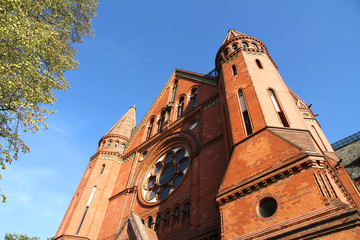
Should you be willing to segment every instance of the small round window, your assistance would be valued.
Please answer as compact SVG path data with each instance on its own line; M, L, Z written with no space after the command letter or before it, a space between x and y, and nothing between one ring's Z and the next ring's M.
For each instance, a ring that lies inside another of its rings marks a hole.
M196 120L192 121L189 125L189 130L193 130L198 124L198 122L199 121Z
M268 218L274 215L277 209L277 202L274 198L270 197L263 198L260 202L258 210L258 214L262 217L264 218Z
M176 147L167 152L157 159L153 166L149 171L146 177L145 177L142 189L142 195L144 199L148 202L154 203L159 201L165 198L175 190L175 188L179 186L185 175L187 171L190 164L190 157L189 153L185 148L181 147Z

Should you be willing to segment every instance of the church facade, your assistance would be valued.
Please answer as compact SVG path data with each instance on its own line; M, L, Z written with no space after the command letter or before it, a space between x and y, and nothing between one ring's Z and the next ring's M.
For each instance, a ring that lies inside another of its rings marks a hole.
M100 140L97 151L92 157L54 239L197 239L205 240L228 239L360 239L359 216L360 197L359 191L343 167L323 133L309 106L286 86L264 44L258 39L230 29L216 56L216 74L207 75L176 69L138 126L136 126L135 107L131 108Z

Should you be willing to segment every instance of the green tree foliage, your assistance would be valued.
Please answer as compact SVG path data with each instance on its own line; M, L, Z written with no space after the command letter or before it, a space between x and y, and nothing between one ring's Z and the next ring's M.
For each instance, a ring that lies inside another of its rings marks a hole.
M25 234L8 233L6 233L5 236L5 240L38 240L41 238L37 237L30 237Z
M91 20L95 18L98 0L0 0L0 165L2 169L6 169L6 163L11 164L12 160L17 160L20 152L27 153L30 149L20 138L20 132L35 132L42 128L46 129L46 122L48 115L55 112L47 107L56 101L54 94L57 90L65 90L70 86L64 76L64 71L76 69L79 64L75 59L76 50L73 44L82 42L83 36L92 36ZM3 200L7 197L3 194Z

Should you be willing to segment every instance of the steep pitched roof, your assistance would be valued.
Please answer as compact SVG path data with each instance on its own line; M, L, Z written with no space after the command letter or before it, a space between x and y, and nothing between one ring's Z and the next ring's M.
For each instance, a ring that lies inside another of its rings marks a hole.
M126 221L125 221L115 237L115 240L121 240L126 239L135 240L159 240L155 231L151 229L146 227L142 222L140 217L132 211L128 216Z
M125 137L130 138L132 129L136 126L136 111L134 106L132 106L128 111L109 131L106 135L111 134L115 134L120 135Z
M230 29L228 32L228 33L225 39L222 44L224 44L224 43L232 38L240 36L247 36L247 35L237 31L233 29Z

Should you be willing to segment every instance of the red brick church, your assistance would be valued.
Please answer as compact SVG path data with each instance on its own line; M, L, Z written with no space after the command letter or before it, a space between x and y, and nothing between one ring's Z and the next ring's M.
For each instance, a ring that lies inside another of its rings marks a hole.
M176 69L168 80L141 122L137 127L134 106L100 139L96 152L90 159L89 164L71 202L54 239L107 239L111 240L136 239L191 239L206 240L229 239L360 239L359 217L360 195L352 180L346 172L323 133L309 106L286 86L264 44L258 39L230 29L215 58L216 70L207 75Z

